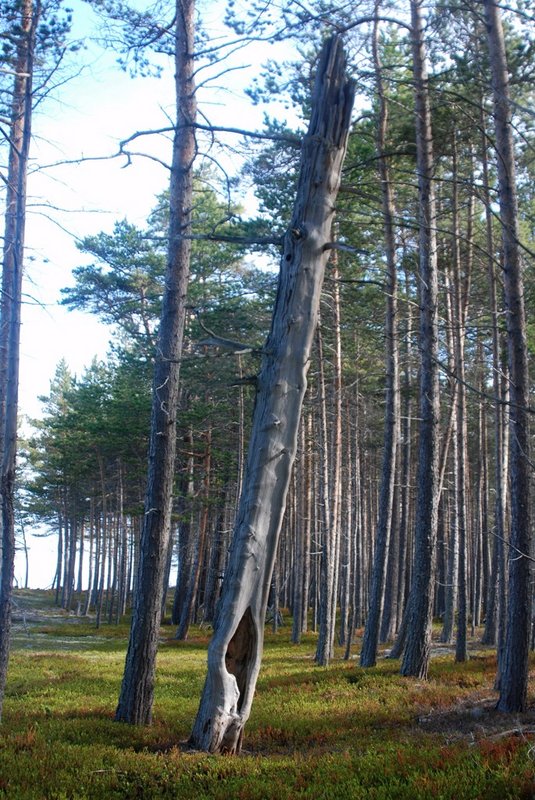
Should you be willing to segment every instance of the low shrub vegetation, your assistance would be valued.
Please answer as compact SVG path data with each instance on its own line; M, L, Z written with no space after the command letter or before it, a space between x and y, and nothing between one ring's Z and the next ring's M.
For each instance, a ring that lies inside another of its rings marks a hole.
M79 622L68 616L51 621L44 614L42 621L16 625L0 738L0 796L14 800L80 800L216 798L249 800L299 798L334 800L413 800L435 798L502 800L509 798L535 798L535 711L515 718L495 713L495 656L472 645L471 660L456 665L450 652L434 656L428 682L400 677L397 662L381 658L376 669L360 669L355 659L342 661L342 652L329 670L314 665L315 635L307 634L299 646L290 644L290 624L275 634L266 631L265 657L252 716L246 728L245 752L239 757L216 757L189 751L185 745L197 708L205 672L207 630L194 628L187 643L175 641L171 627L162 627L153 726L144 728L115 723L113 717L122 675L127 638L127 625L96 628L89 621Z

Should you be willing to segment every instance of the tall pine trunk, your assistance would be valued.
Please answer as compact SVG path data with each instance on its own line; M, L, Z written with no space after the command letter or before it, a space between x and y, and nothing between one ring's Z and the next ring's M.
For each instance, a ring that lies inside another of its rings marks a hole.
M439 420L438 353L438 316L437 301L438 291L436 225L436 209L433 180L433 156L431 120L425 48L423 39L422 0L411 0L411 17L413 44L413 68L415 95L417 160L419 197L419 246L420 356L420 411L414 565L409 604L408 628L404 656L401 668L401 674L426 678L430 655L439 494L438 437Z
M164 293L153 381L148 477L135 597L129 643L116 720L134 723L151 723L155 666L161 616L163 586L169 544L176 447L176 420L179 390L179 368L182 349L191 244L188 235L191 224L193 163L196 152L194 128L196 113L194 73L194 0L177 0L175 26L175 77L177 120L173 144L170 190L169 240Z
M509 415L510 423L511 525L508 558L508 596L507 625L503 656L500 666L500 694L497 709L507 712L520 712L526 710L527 698L530 610L530 560L531 548L530 510L529 415L529 391L524 293L519 237L514 148L508 73L504 37L500 13L495 0L483 0L493 89L495 134L502 238L504 287L507 327L510 397Z
M487 138L484 109L481 100L480 124L482 135L481 159L483 176L483 193L485 208L487 263L489 282L489 301L492 318L492 381L494 400L494 495L494 536L485 604L485 626L482 640L483 644L497 644L498 656L498 664L503 650L503 644L505 605L504 566L505 520L506 494L508 467L508 450L505 432L504 394L502 390L502 337L500 329L500 310L498 304L497 266L494 256L493 211L491 207L491 192L489 182L489 168L487 152Z

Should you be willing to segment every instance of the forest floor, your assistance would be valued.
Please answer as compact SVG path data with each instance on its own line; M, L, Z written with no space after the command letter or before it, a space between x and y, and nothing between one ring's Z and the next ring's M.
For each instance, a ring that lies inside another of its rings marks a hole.
M432 798L503 800L507 798L535 799L535 683L531 683L530 710L521 716L496 713L495 654L473 638L468 663L455 664L452 649L435 643L428 681L400 677L399 662L380 656L377 667L363 670L358 665L359 638L350 661L343 661L341 650L328 669L314 665L315 634L307 634L299 646L290 643L291 620L275 634L267 629L264 660L251 717L245 731L244 751L240 757L217 757L187 751L185 746L196 712L205 673L206 651L210 630L194 627L187 642L177 642L170 627L161 627L153 726L135 727L113 722L128 636L128 624L95 626L94 620L70 615L54 606L51 593L18 590L15 597L13 643L0 737L0 796L12 800L219 799L257 800L307 798L314 800L421 800ZM535 659L530 678L535 678Z

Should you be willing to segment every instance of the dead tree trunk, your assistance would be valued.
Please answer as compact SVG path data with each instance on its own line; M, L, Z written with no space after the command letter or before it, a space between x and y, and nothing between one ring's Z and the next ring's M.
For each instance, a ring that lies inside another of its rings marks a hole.
M206 751L235 753L240 750L244 726L249 716L262 656L265 613L278 541L297 443L299 423L325 268L329 255L329 245L334 209L347 142L354 91L353 85L345 78L345 59L340 38L332 38L325 43L320 60L312 104L313 112L308 132L303 141L300 174L292 221L286 234L271 329L264 351L260 373L248 457L227 571L213 636L208 653L208 673L190 742L192 746Z

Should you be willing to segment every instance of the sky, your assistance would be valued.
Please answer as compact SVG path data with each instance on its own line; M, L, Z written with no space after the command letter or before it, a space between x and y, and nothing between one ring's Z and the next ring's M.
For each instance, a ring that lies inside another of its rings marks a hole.
M143 225L158 193L168 185L168 171L151 159L138 156L127 167L125 158L81 161L75 164L57 165L61 162L116 154L119 143L137 131L167 126L173 117L174 86L172 68L166 69L160 78L132 78L118 68L115 55L96 46L89 37L94 28L86 5L73 1L75 35L85 39L85 47L72 58L72 70L78 73L43 103L34 115L31 157L33 167L28 186L28 211L26 241L26 268L22 316L19 406L25 432L28 428L24 418L38 418L42 412L41 396L47 396L57 364L64 358L73 373L80 375L95 357L105 358L111 330L86 313L68 311L59 305L60 288L73 284L72 269L85 261L75 245L83 236L111 230L115 220L126 218L132 223ZM253 49L237 52L227 64L236 68L199 92L201 108L213 124L254 129L261 127L264 108L253 108L243 91L264 59L287 55L281 47L256 44ZM30 587L49 587L55 571L56 537L36 538L27 530L30 559ZM150 136L136 142L132 149L148 151L167 162L170 158L170 138ZM212 36L221 35L221 3L205 0L203 17ZM24 581L25 561L21 552L16 561L16 578L19 584ZM234 167L228 160L225 168Z

